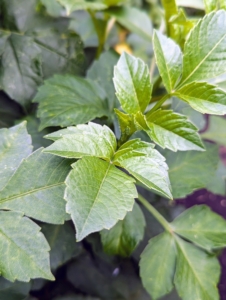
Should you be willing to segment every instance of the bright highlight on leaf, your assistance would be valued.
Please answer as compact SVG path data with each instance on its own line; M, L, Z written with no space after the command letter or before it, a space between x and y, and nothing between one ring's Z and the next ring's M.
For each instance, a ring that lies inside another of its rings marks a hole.
M144 112L144 111L149 103L151 98L152 86L150 82L150 77L148 67L143 61L128 54L124 52L121 56L114 70L114 77L113 79L116 91L117 96L123 109L130 114L134 114L139 111Z

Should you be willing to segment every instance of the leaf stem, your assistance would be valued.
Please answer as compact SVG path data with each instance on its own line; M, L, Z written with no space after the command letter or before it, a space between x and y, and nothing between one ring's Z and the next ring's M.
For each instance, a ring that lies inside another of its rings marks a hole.
M162 106L162 105L170 96L170 94L167 94L161 98L147 114L148 115L152 114L152 113Z
M145 207L155 218L163 227L164 229L170 233L173 233L173 231L170 225L164 217L147 201L142 195L138 194L138 199Z

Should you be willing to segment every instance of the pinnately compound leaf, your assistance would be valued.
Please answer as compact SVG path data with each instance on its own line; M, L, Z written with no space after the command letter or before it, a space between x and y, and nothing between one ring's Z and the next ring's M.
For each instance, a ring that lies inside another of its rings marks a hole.
M67 187L65 193L65 198L67 202L66 210L71 216L76 228L76 233L77 241L81 240L89 234L93 232L99 231L105 228L109 229L115 225L118 220L122 220L125 216L127 212L132 210L134 204L134 200L137 196L137 194L133 179L118 169L112 164L95 157L84 157L80 160L72 165L73 169L69 174L66 180Z

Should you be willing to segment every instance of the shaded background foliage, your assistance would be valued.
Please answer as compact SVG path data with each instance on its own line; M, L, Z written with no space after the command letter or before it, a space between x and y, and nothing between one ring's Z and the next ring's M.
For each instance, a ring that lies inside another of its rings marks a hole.
M96 121L102 124L107 122L117 132L118 128L113 116L113 108L118 106L112 83L113 66L117 63L119 54L124 50L142 59L151 66L152 75L158 77L152 62L153 52L151 40L152 36L152 26L162 28L162 5L156 0L131 0L130 4L141 13L127 16L125 20L116 9L109 10L110 15L116 18L117 22L113 24L106 41L101 40L105 21L100 16L99 23L94 24L89 14L84 11L76 11L68 17L66 10L56 0L0 0L0 53L1 57L0 74L0 128L9 127L26 119L28 131L32 137L34 148L45 147L51 143L42 137L58 128L50 123L46 129L37 116L37 104L32 102L40 85L47 79L56 74L69 74L86 76L100 84L104 91L108 93L107 110L109 114L108 119L104 117ZM33 280L29 283L11 283L0 276L0 299L9 300L38 300L107 299L131 299L147 300L151 298L142 286L139 276L138 262L140 255L150 238L160 233L162 229L152 216L143 210L147 223L144 238L130 258L106 255L102 248L99 234L93 234L80 243L75 243L73 223L69 220L63 225L50 225L38 222L51 247L51 268L56 278L56 282L49 282L43 279ZM179 199L172 203L141 188L140 192L170 221L186 208L198 204L206 204L226 219L226 187L225 183L226 173L226 136L225 131L226 119L212 116L206 118L175 98L171 103L174 111L185 114L200 130L202 137L208 141L207 154L201 157L199 152L183 152L175 154L169 151L164 151L170 168L170 179L177 193L174 197ZM180 16L180 22L174 21L171 28L174 39L183 47L184 37L193 25L194 19L204 15L204 3L200 0L179 0L178 4L186 7L185 11L191 19L187 20ZM222 251L221 256L222 274L219 286L222 300L226 299L226 252ZM192 174L186 183L186 188L177 189L178 179L186 173ZM222 76L215 81L226 90L226 77ZM94 61L97 49L106 51L101 57L101 61ZM165 300L175 300L180 299L174 290ZM144 10L154 23L145 23ZM156 97L163 93L163 87L159 84ZM145 134L137 133L144 140L148 139ZM175 163L181 167L174 170ZM135 25L133 17L138 18ZM194 158L199 164L194 165ZM182 165L186 160L186 168Z

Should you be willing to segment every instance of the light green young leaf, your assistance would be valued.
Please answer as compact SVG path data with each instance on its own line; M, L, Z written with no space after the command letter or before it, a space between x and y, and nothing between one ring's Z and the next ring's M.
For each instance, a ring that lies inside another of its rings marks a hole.
M38 92L33 101L39 103L38 116L41 120L40 130L46 127L53 126L59 126L63 127L85 123L97 117L101 117L109 114L105 106L104 100L106 96L104 92L97 84L90 80L69 75L55 75L55 76L45 81L45 84L39 88Z
M22 35L14 33L9 33L6 40L5 34L0 31L0 44L2 43L1 39L4 39L4 46L2 52L0 48L0 89L3 89L11 98L19 103L23 106L27 106L30 101L34 95L36 91L38 85L42 83L41 60L41 52L38 46L34 43L32 38Z
M144 112L151 99L152 87L150 80L150 76L148 67L143 61L128 54L124 52L121 56L117 64L114 69L114 79L113 77L114 85L116 90L116 94L119 100L122 107L126 112L130 114L134 114L139 111Z
M183 73L181 81L180 86L187 84L194 81L201 81L210 79L216 77L221 74L225 73L226 63L226 58L225 54L226 48L226 34L224 30L221 29L225 27L226 21L226 11L220 10L220 11L211 13L207 15L197 23L190 33L190 34L185 44L184 50L183 69ZM197 45L199 46L197 51Z
M219 0L220 4L220 8L222 9L226 9L226 5L225 0Z
M72 165L73 169L69 174L66 180L67 187L65 193L65 198L67 202L66 206L66 210L71 216L76 228L76 236L78 242L91 233L99 231L103 229L109 229L115 225L118 220L123 220L127 212L132 210L134 204L134 200L137 196L137 194L133 179L118 169L113 165L98 158L94 157L84 157L80 160Z
M78 256L81 252L82 248L80 244L76 243L74 238L75 234L74 230L68 222L67 222L63 225L62 225L43 224L42 229L42 231L48 242L51 250L50 251L50 265L52 270L55 270L73 257L74 257Z
M205 82L193 82L186 85L176 91L174 95L188 103L192 108L202 113L222 115L226 114L226 92L223 90L213 85L211 85Z
M146 13L134 7L124 6L120 7L116 8L116 7L110 9L106 11L111 16L116 18L117 22L132 32L136 33L142 37L147 40L152 41L152 24L150 19Z
M192 242L197 245L205 249L210 250L214 248L222 248L226 246L226 221L219 215L213 212L208 206L204 205L198 205L186 210L181 214L171 223L172 225L173 231L177 233L181 236Z
M45 222L56 224L62 224L67 217L65 210L65 202L63 198L65 187L64 181L70 170L71 161L57 157L44 153L39 149L26 158L21 163L11 176L5 186L0 192L0 209L4 209L22 212L23 213L28 216L39 220Z
M19 165L23 159L27 157L32 151L31 138L27 131L26 126L26 122L22 122L21 124L15 126L8 129L4 128L5 129L0 129L0 179L1 177L0 184L0 190L2 190Z
M173 151L182 150L180 151L194 150L203 151L204 147L199 135L197 132L197 127L187 120L185 116L175 113L171 110L163 110L159 109L147 117L147 124L150 130L145 130L152 140L163 148L167 148Z
M11 281L19 280L22 281L28 281L33 278L37 278L39 277L54 280L54 278L50 271L49 260L49 246L43 235L40 231L41 228L28 218L23 217L22 213L1 211L0 214L0 242L1 246L0 257L0 274L7 279Z
M207 189L213 193L216 194L224 196L226 196L226 167L224 163L220 160L219 160L218 164L217 169L214 175L210 180L207 186ZM215 197L214 195L213 197Z
M108 98L108 106L110 111L112 111L114 107L118 107L118 101L115 95L115 92L112 80L113 76L113 71L114 67L117 63L118 59L118 56L114 53L110 51L109 51L102 53L99 59L95 61L94 62L89 69L87 73L87 77L95 81L104 89L106 94Z
M166 163L165 164L165 159L157 150L153 149L154 145L136 139L126 143L121 147L119 149L114 158L114 163L124 168L133 176L139 181L145 185L149 188L154 190L168 198L172 198L170 182L168 176L168 167Z
M134 118L133 116L128 114L124 114L124 113L117 109L114 109L115 113L116 113L119 124L121 135L120 139L122 142L127 141L130 136L137 130L136 126L134 123Z
M219 280L220 272L220 266L218 261L216 257L212 256L177 237L177 245L178 253L176 267L176 271L174 280L179 296L184 300L198 299L203 300L219 300L219 295L218 291L217 286Z
M155 54L157 65L164 84L166 88L169 93L173 90L182 72L182 54L180 48L174 41L157 31L155 31L153 37L153 43Z
M210 116L209 119L208 128L205 132L201 134L202 138L207 139L213 141L218 144L226 146L226 130L225 132L226 125L226 121L224 118L216 116Z
M169 167L169 176L172 187L173 194L174 198L182 198L191 193L195 190L202 188L208 187L209 181L213 178L218 161L218 147L215 145L205 143L206 152L193 152L191 151L175 153L168 151L163 154L166 158L167 163Z
M70 127L67 129L59 130L61 131L46 136L51 139L56 140L53 144L46 148L44 151L50 153L60 156L70 158L80 158L84 156L94 156L102 158L108 160L110 160L116 150L117 144L116 139L114 134L108 126L102 126L91 122L87 125L78 125L75 127Z
M119 255L125 257L130 256L139 243L143 238L144 234L145 220L144 215L139 207L135 202L132 212L128 212L123 221L117 221L116 225L109 230L105 230L107 229L101 231L101 240L104 250L107 254L114 255Z
M151 296L153 300L159 299L161 297L169 293L173 288L173 277L175 268L176 256L176 248L174 240L172 236L165 232L151 239L146 247L144 251L141 255L140 268L140 274L142 281L143 285L148 292Z
M94 10L102 10L107 8L107 5L102 2L104 1L95 1L77 0L57 0L60 4L66 8L67 15L70 15L73 11L78 10L85 10L89 9Z

